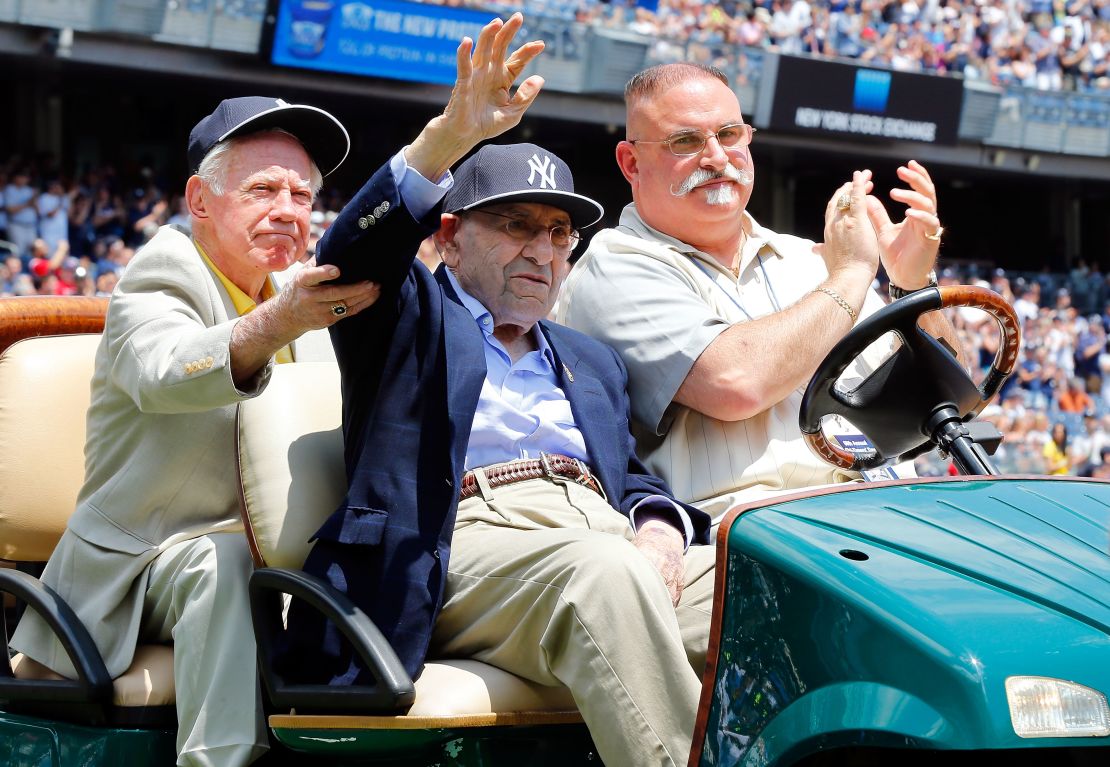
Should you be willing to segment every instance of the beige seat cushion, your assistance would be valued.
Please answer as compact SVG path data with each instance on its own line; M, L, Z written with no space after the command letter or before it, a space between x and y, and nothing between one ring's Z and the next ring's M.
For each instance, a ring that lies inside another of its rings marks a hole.
M175 704L175 687L173 669L173 651L171 647L160 645L140 645L136 650L134 659L127 671L113 682L113 703L120 707L171 706ZM12 659L12 665L16 678L32 680L60 680L64 678L43 665L18 653Z
M29 338L13 344L0 357L0 560L46 562L76 505L76 498L84 477L84 451L86 419L95 352L101 336L88 334Z
M577 707L568 688L543 686L523 679L500 669L476 660L459 659L428 662L416 683L416 699L407 716L428 716L445 717L511 712L548 711L575 711Z
M563 687L547 687L530 682L476 660L447 660L428 663L416 684L416 701L407 714L399 716L276 714L269 718L270 726L277 729L386 730L437 729L444 728L570 724L583 722L569 690Z
M343 499L347 487L343 451L340 375L336 364L308 362L276 365L266 390L256 398L240 403L238 419L238 452L241 498L245 525L258 565L300 569L310 549L309 539Z

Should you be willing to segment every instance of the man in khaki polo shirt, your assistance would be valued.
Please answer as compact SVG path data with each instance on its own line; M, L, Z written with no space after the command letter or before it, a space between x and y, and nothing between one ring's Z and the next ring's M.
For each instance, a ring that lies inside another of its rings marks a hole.
M797 422L802 392L817 365L859 318L875 312L883 303L870 287L881 261L898 294L935 284L933 272L941 231L934 188L926 168L912 161L897 171L909 188L891 190L891 198L907 207L902 222L894 223L874 196L870 170L858 171L832 195L825 212L825 241L823 245L763 228L745 211L755 177L750 148L753 134L723 73L711 67L679 62L650 68L633 78L626 89L627 139L617 144L616 159L631 188L634 201L623 210L618 227L599 232L567 280L555 319L613 345L628 366L633 420L640 454L650 469L668 481L676 497L700 507L717 520L738 503L778 492L858 478L821 462L804 445ZM956 348L954 331L942 316L926 316L921 325ZM866 374L864 362L853 373Z

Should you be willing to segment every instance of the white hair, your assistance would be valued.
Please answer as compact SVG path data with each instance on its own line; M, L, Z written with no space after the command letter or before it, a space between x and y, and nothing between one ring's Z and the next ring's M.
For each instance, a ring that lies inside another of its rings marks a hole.
M200 163L196 173L207 186L217 195L223 195L226 187L230 151L246 139L261 135L278 134L288 136L299 142L295 135L279 128L241 136L236 136L220 142L211 148ZM314 160L310 157L310 186L314 199L322 186L323 178Z

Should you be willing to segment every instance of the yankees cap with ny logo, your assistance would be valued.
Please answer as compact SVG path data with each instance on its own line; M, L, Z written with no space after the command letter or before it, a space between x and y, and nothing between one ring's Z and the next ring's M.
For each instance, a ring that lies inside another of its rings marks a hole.
M453 174L454 184L444 197L443 212L450 213L470 210L488 205L515 202L529 202L549 205L563 210L570 216L572 225L578 229L592 225L600 219L604 211L602 206L594 200L574 192L573 176L565 162L552 152L530 143L500 145L490 144L483 147L462 163Z

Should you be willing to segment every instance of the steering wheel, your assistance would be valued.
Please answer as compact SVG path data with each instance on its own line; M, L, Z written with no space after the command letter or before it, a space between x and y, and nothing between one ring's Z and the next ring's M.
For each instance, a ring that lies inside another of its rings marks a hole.
M859 323L835 345L818 368L803 395L798 421L805 441L814 453L836 467L857 471L876 468L890 461L896 463L912 459L934 447L931 418L943 408L954 408L965 422L977 415L994 396L1015 367L1020 343L1020 323L1012 307L1000 295L986 288L970 286L947 286L917 291L890 304ZM918 327L917 320L925 312L954 307L981 308L998 322L1002 335L998 351L981 385L977 387L949 348ZM894 332L902 341L901 347L851 392L836 389L837 379L868 346L888 332ZM860 455L839 447L827 438L820 427L823 417L836 414L847 418L871 443L874 451Z

